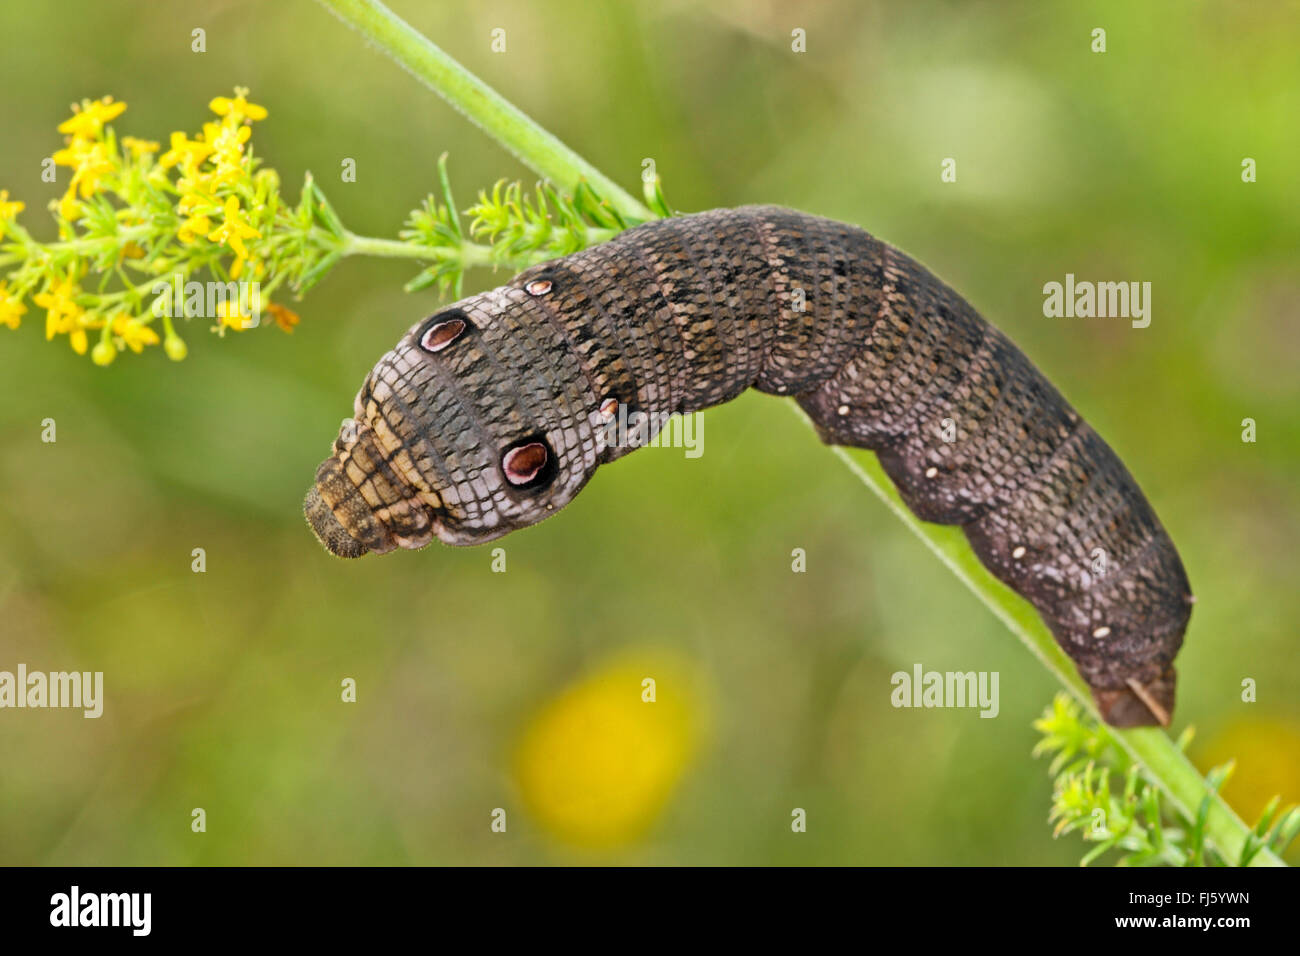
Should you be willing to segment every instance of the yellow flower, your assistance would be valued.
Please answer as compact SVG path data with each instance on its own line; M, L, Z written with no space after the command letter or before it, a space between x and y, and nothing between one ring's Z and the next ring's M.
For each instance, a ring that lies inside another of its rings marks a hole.
M72 348L79 355L85 355L88 347L88 338L86 330L79 324L75 324L73 328L69 331L69 341Z
M25 203L21 201L10 201L8 190L0 190L0 221L11 221L20 213L25 209Z
M237 183L246 173L244 167L238 163L231 164L219 156L215 161L215 169L206 175L205 179L214 190L220 187Z
M45 291L34 296L35 304L47 310L46 323L46 339L51 340L58 334L67 334L72 348L80 355L84 355L88 347L87 327L94 328L102 325L102 321L87 320L83 309L74 301L81 289L69 278L63 278L54 283Z
M294 328L300 321L300 317L293 311L276 303L270 303L266 308L271 314L277 326L285 333L292 334Z
M225 123L205 122L203 128L203 137L205 141L212 145L218 150L241 150L243 146L251 137L252 129L248 126L233 127Z
M213 123L205 123L204 128L204 140L214 147L213 163L222 168L222 179L229 181L236 177L242 170L244 146L251 137L251 127L245 126L231 128Z
M4 236L6 229L6 224L15 220L17 215L24 210L25 204L21 201L9 201L7 190L0 190L0 239Z
M51 341L56 334L71 332L74 326L79 327L76 322L76 318L82 311L74 300L80 289L69 277L50 284L46 290L34 296L33 300L37 306L46 309L46 338Z
M241 123L244 118L255 121L265 119L269 112L262 106L248 102L246 98L249 89L241 87L235 87L235 98L217 97L210 101L210 109L215 113L221 116L230 118L234 123Z
M1223 798L1249 821L1256 819L1274 795L1281 794L1284 805L1300 800L1300 723L1280 716L1263 713L1232 720L1197 750L1197 764L1206 770L1234 758L1238 764L1237 771L1222 787Z
M241 259L237 258L230 268L230 278L239 279L246 271L250 270L254 278L258 279L262 278L265 272L265 265L260 258L255 257L248 259Z
M62 217L70 222L75 220L82 215L82 211L81 204L75 199L75 188L71 187L58 203L58 207L59 213Z
M88 140L77 138L72 138L68 145L52 154L55 164L75 168L79 166L95 144Z
M155 331L138 318L131 317L121 312L114 317L112 324L112 332L121 338L127 347L137 354L141 353L145 345L158 345L161 340Z
M222 202L205 190L206 183L183 178L177 182L178 188L183 192L177 203L176 210L181 216L188 216L201 209L205 213L218 211L222 207Z
M88 198L98 185L100 179L116 170L116 164L105 143L74 138L68 146L54 153L52 158L56 164L71 167L75 170L71 185L72 189L79 187L82 198Z
M9 293L7 282L0 282L0 324L6 325L11 329L15 330L20 326L22 316L27 310L21 299Z
M202 139L194 140L189 140L183 132L173 132L170 137L170 149L159 158L159 165L164 168L169 168L178 164L183 164L186 169L192 169L213 153L213 147Z
M211 229L211 223L208 217L204 215L196 215L185 220L178 229L177 236L182 243L191 244L197 241L208 233Z
M229 245L240 259L248 258L248 251L242 239L249 238L260 238L262 234L240 217L239 199L233 195L227 198L223 212L224 222L206 237L212 242L223 242Z
M109 95L97 101L83 101L80 107L74 106L74 115L57 127L58 132L82 138L95 138L100 134L103 124L117 117L128 107L124 102L114 102Z
M226 328L241 331L255 327L251 313L242 311L238 301L227 300L220 303L217 308L218 325L217 330L223 334Z
M156 141L144 140L131 136L125 136L122 140L122 145L132 153L137 159L145 154L157 152L160 148L160 144Z
M115 171L115 165L107 150L107 146L102 143L97 143L82 154L71 181L71 187L79 187L80 196L84 199L90 197L97 187L101 179Z
M589 847L611 847L629 842L644 832L660 814L684 774L695 749L699 722L695 695L680 666L667 661L632 658L604 668L567 689L541 709L524 734L516 754L515 770L519 788L529 809L552 834L568 842ZM651 686L655 700L646 701Z

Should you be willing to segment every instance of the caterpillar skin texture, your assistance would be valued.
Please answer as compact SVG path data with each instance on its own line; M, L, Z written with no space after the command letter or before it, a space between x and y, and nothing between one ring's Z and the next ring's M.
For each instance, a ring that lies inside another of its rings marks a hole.
M796 398L827 443L873 449L911 510L925 521L960 525L986 568L1033 604L1093 690L1103 717L1114 726L1167 723L1174 704L1175 658L1194 600L1178 553L1141 491L1118 457L1017 348L958 295L910 257L855 227L774 206L713 211L648 223L595 247L529 269L502 287L463 300L416 324L368 375L331 456L321 465L304 507L309 523L330 552L343 557L425 546L435 537L455 546L485 542L548 518L572 500L600 466L632 450L607 441L606 423L619 404L652 417L692 412L728 401L748 388ZM1105 573L1094 566L1100 548Z

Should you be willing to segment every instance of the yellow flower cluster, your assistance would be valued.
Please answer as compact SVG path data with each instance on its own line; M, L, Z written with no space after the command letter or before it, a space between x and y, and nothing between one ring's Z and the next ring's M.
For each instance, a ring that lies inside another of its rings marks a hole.
M66 135L65 147L53 154L55 164L72 168L74 172L68 189L59 205L60 214L70 222L80 217L83 211L76 198L88 199L98 188L102 179L116 171L117 165L110 153L110 146L104 135L104 125L125 111L126 105L107 96L97 101L86 101L71 117L58 126L58 131Z
M205 237L209 242L225 243L237 257L230 268L231 279L239 279L243 274L250 254L244 239L262 238L262 232L249 223L238 196L233 192L221 200L216 193L250 178L251 167L246 161L246 145L251 137L251 122L266 118L268 114L264 107L247 101L247 89L237 88L235 98L215 97L208 106L221 118L219 122L206 122L198 138L191 140L182 132L172 132L169 149L159 158L159 167L164 170L176 167L180 175L176 185L181 195L175 210L184 219L177 235L183 243L192 244ZM253 273L259 276L264 269L259 261L253 261ZM214 225L214 217L220 215L220 221Z
M8 281L0 281L0 323L16 330L20 326L22 316L26 313L27 309L22 300L22 296L11 291ZM4 237L7 225L15 220L17 215L23 211L25 204L20 201L10 201L8 190L0 190L0 238Z
M220 281L261 280L276 266L282 272L254 290L251 301L269 312L278 328L290 333L299 320L290 309L269 302L269 293L285 280L298 287L303 272L314 263L273 256L277 242L263 241L274 229L308 232L317 228L311 216L290 218L277 195L278 179L270 169L258 173L249 146L253 123L267 117L267 109L248 100L248 90L236 88L234 97L218 96L208 103L214 116L193 139L184 132L173 132L166 150L158 142L127 136L118 139L111 125L128 107L110 97L82 101L57 128L64 137L64 146L52 155L53 164L72 170L64 195L52 204L61 241L41 244L16 222L25 205L0 192L0 263L20 263L0 280L0 324L16 330L28 310L26 299L45 312L46 339L66 334L73 351L105 366L124 350L139 354L148 346L162 344L169 358L180 360L188 350L173 326L171 295L160 297L151 290L174 280L178 289L205 270ZM216 332L255 326L237 305L222 306L212 315ZM105 279L86 280L92 270ZM92 349L90 332L100 333Z
M54 282L48 289L34 296L35 303L46 310L46 339L51 340L58 334L69 334L71 347L79 354L85 354L88 348L87 329L89 320L85 318L84 311L74 299L80 290L70 277Z

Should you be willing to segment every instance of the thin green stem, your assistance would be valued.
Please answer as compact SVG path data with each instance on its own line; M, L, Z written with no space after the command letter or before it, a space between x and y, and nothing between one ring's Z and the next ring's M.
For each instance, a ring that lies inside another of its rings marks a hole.
M585 181L626 218L643 222L654 218L650 210L551 134L377 0L318 0L344 22L362 34L536 172L570 193Z
M500 261L493 257L492 247L467 241L458 246L425 246L401 240L359 236L348 232L344 234L340 252L342 256L364 255L378 257L432 260L457 259L466 267L495 265Z
M73 253L92 252L105 246L140 238L146 238L152 233L158 231L153 225L129 227L114 234L74 240L58 241L40 245L34 242L27 243L25 250L0 256L0 267L23 262L31 257L30 249L39 246L39 254L51 259L60 254L69 252Z

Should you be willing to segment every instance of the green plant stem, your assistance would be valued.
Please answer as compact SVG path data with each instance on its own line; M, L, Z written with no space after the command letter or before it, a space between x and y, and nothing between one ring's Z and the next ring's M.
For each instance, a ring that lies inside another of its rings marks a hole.
M345 232L340 252L342 256L361 255L390 258L409 258L434 261L455 257L467 267L496 265L500 262L494 256L491 246L466 241L459 247L436 247L420 245L400 240L360 236Z
M644 220L652 217L647 209L376 0L318 0L351 25L540 174L569 191L584 179L628 218ZM1031 605L992 577L979 563L958 528L921 523L904 505L872 453L836 448L835 453L1042 662L1093 715L1098 715L1090 693ZM1167 733L1158 729L1110 730L1119 743L1164 793L1176 811L1191 821L1205 796L1211 797L1205 835L1227 863L1238 861L1250 830L1209 786ZM1266 848L1256 855L1250 865L1286 865Z
M645 222L654 218L650 210L426 38L377 0L318 0L345 23L354 28L536 172L570 194L583 179L626 218Z

